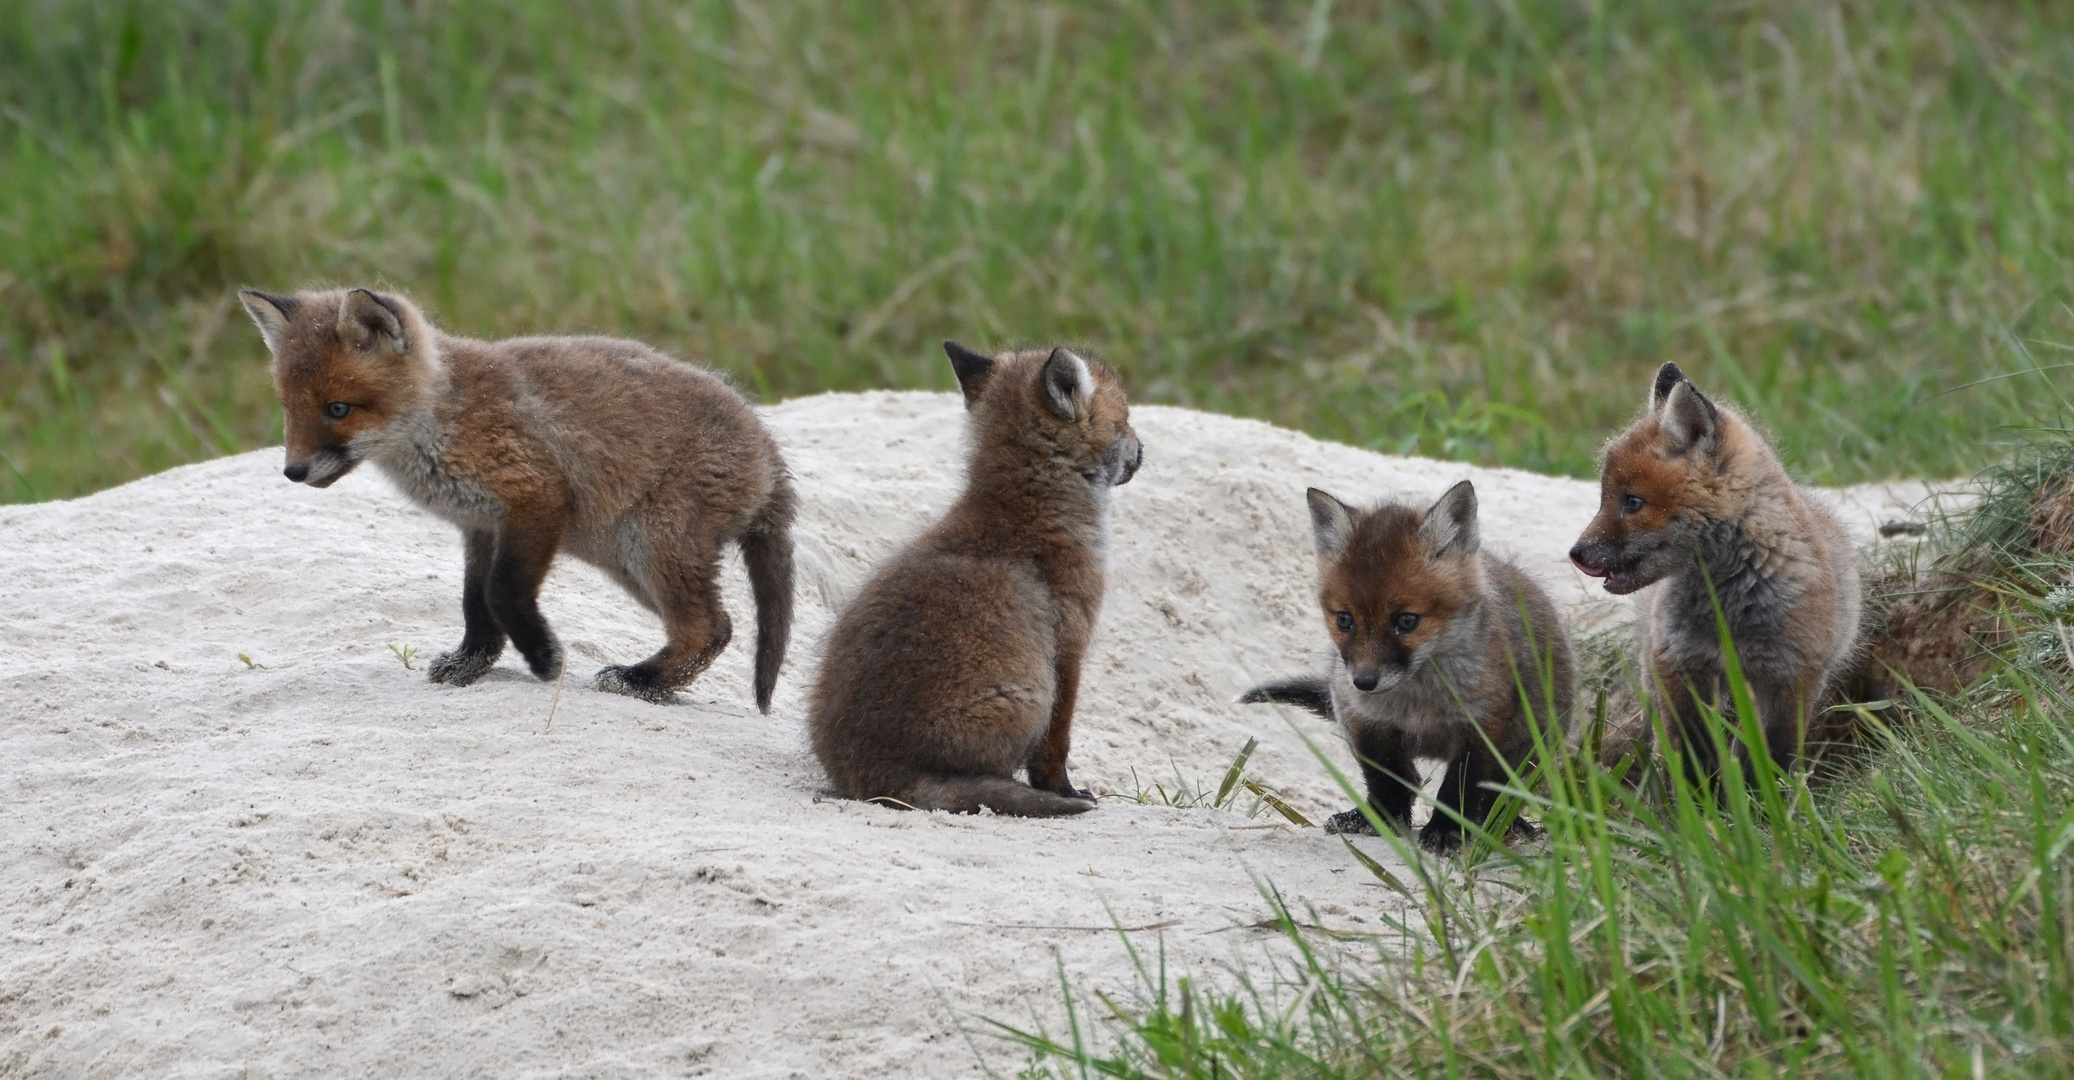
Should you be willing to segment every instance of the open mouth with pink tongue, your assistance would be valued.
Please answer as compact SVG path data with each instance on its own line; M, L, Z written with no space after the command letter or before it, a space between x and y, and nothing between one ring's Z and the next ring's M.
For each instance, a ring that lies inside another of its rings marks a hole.
M1594 578L1603 579L1605 591L1615 595L1624 595L1633 592L1640 587L1635 574L1636 568L1634 564L1615 567L1595 567L1573 557L1573 565L1582 573Z

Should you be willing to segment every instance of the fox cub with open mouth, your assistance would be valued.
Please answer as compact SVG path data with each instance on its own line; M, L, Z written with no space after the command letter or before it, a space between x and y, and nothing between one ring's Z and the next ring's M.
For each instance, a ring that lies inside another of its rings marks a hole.
M1095 808L1094 796L1070 782L1066 766L1080 674L1105 590L1111 488L1129 482L1143 459L1121 384L1104 364L1064 348L986 355L945 342L968 409L970 452L965 489L943 518L882 564L837 617L811 697L808 725L814 750L838 795L917 808L1037 817L1077 814Z
M286 478L322 489L370 459L415 502L460 527L465 539L462 642L429 665L430 680L461 687L488 673L509 639L543 681L560 677L564 652L538 609L537 593L557 553L563 549L603 569L664 622L668 642L647 661L600 670L597 688L659 702L703 672L731 638L716 580L724 544L739 545L758 609L754 691L765 713L787 648L793 606L793 487L775 441L744 399L716 375L631 341L599 337L539 337L487 342L442 334L402 296L359 288L281 296L243 289L239 296L273 355L277 390L285 411Z
M1782 770L1794 768L1808 720L1828 683L1855 654L1859 636L1862 589L1849 533L1830 509L1795 485L1763 438L1732 409L1708 400L1674 363L1658 369L1645 415L1609 443L1603 459L1600 507L1569 555L1581 572L1602 579L1608 593L1627 594L1658 586L1638 599L1643 668L1650 673L1657 706L1695 774L1710 773L1717 764L1701 704L1732 710L1719 628L1725 624L1751 692L1769 754Z
M1474 824L1489 819L1508 768L1516 772L1532 767L1538 727L1543 745L1561 746L1571 722L1574 670L1572 647L1556 609L1541 586L1518 566L1481 549L1474 487L1466 480L1449 489L1428 512L1389 502L1370 510L1355 509L1317 488L1307 492L1320 571L1319 599L1338 657L1329 675L1293 678L1256 687L1239 700L1298 705L1341 724L1360 762L1371 808L1385 822L1406 830L1419 781L1415 758L1446 761L1438 802ZM1464 832L1456 818L1437 810L1418 836L1422 847L1444 853L1460 848ZM1331 817L1329 832L1372 832L1358 807ZM1523 817L1515 819L1509 836L1532 836L1535 827Z

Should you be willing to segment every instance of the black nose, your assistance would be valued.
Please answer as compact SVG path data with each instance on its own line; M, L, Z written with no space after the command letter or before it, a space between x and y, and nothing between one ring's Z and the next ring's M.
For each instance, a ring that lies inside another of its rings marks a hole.
M309 466L305 463L298 462L289 464L282 470L285 477L294 482L303 482L309 474Z
M1584 544L1580 543L1573 546L1569 552L1569 558L1575 563L1584 563L1586 554Z
M1356 688L1363 692L1373 691L1379 683L1379 674L1361 674L1353 676L1351 681Z

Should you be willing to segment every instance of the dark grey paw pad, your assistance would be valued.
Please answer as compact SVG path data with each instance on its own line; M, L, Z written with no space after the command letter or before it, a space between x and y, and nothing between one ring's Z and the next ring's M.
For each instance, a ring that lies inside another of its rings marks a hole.
M594 686L599 691L624 695L654 703L662 703L670 699L674 693L672 689L658 685L648 673L638 668L615 665L601 669L595 677Z
M481 678L494 666L497 656L493 653L475 653L456 650L441 654L432 661L427 670L430 682L456 686L468 686Z
M1331 816L1325 821L1324 830L1330 834L1378 836L1375 829L1359 809L1351 809Z

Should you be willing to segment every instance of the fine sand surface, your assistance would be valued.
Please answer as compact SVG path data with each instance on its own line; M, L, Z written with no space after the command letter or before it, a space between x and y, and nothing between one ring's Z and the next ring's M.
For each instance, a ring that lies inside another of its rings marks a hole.
M980 1018L1061 1028L1060 983L1127 996L1140 984L1114 925L1174 970L1221 979L1231 962L1280 955L1262 883L1327 927L1374 931L1389 894L1329 836L1266 817L1104 800L1098 812L1057 822L923 814L823 799L800 711L831 612L886 552L946 506L962 479L961 412L953 395L876 393L802 398L768 411L802 490L798 629L770 718L750 705L748 589L732 561L724 585L738 634L718 665L673 705L653 706L587 689L598 665L642 659L660 642L658 624L594 570L565 560L547 583L542 606L571 654L564 686L537 683L512 653L477 687L449 689L425 681L424 660L459 641L460 542L452 528L413 508L371 467L322 492L285 482L277 449L186 467L77 501L0 509L0 1076L960 1076L1021 1060ZM1248 771L1313 819L1347 805L1301 736L1348 760L1325 724L1229 701L1254 680L1314 664L1323 644L1302 489L1314 483L1350 500L1395 495L1425 503L1465 475L1477 483L1486 543L1537 572L1581 626L1607 625L1626 611L1569 568L1563 555L1594 510L1595 484L1376 455L1250 421L1150 406L1132 414L1147 451L1139 478L1116 493L1112 584L1084 681L1072 761L1076 779L1104 794L1216 782L1248 736L1262 741ZM1917 485L1844 492L1847 517L1862 536L1923 493Z

